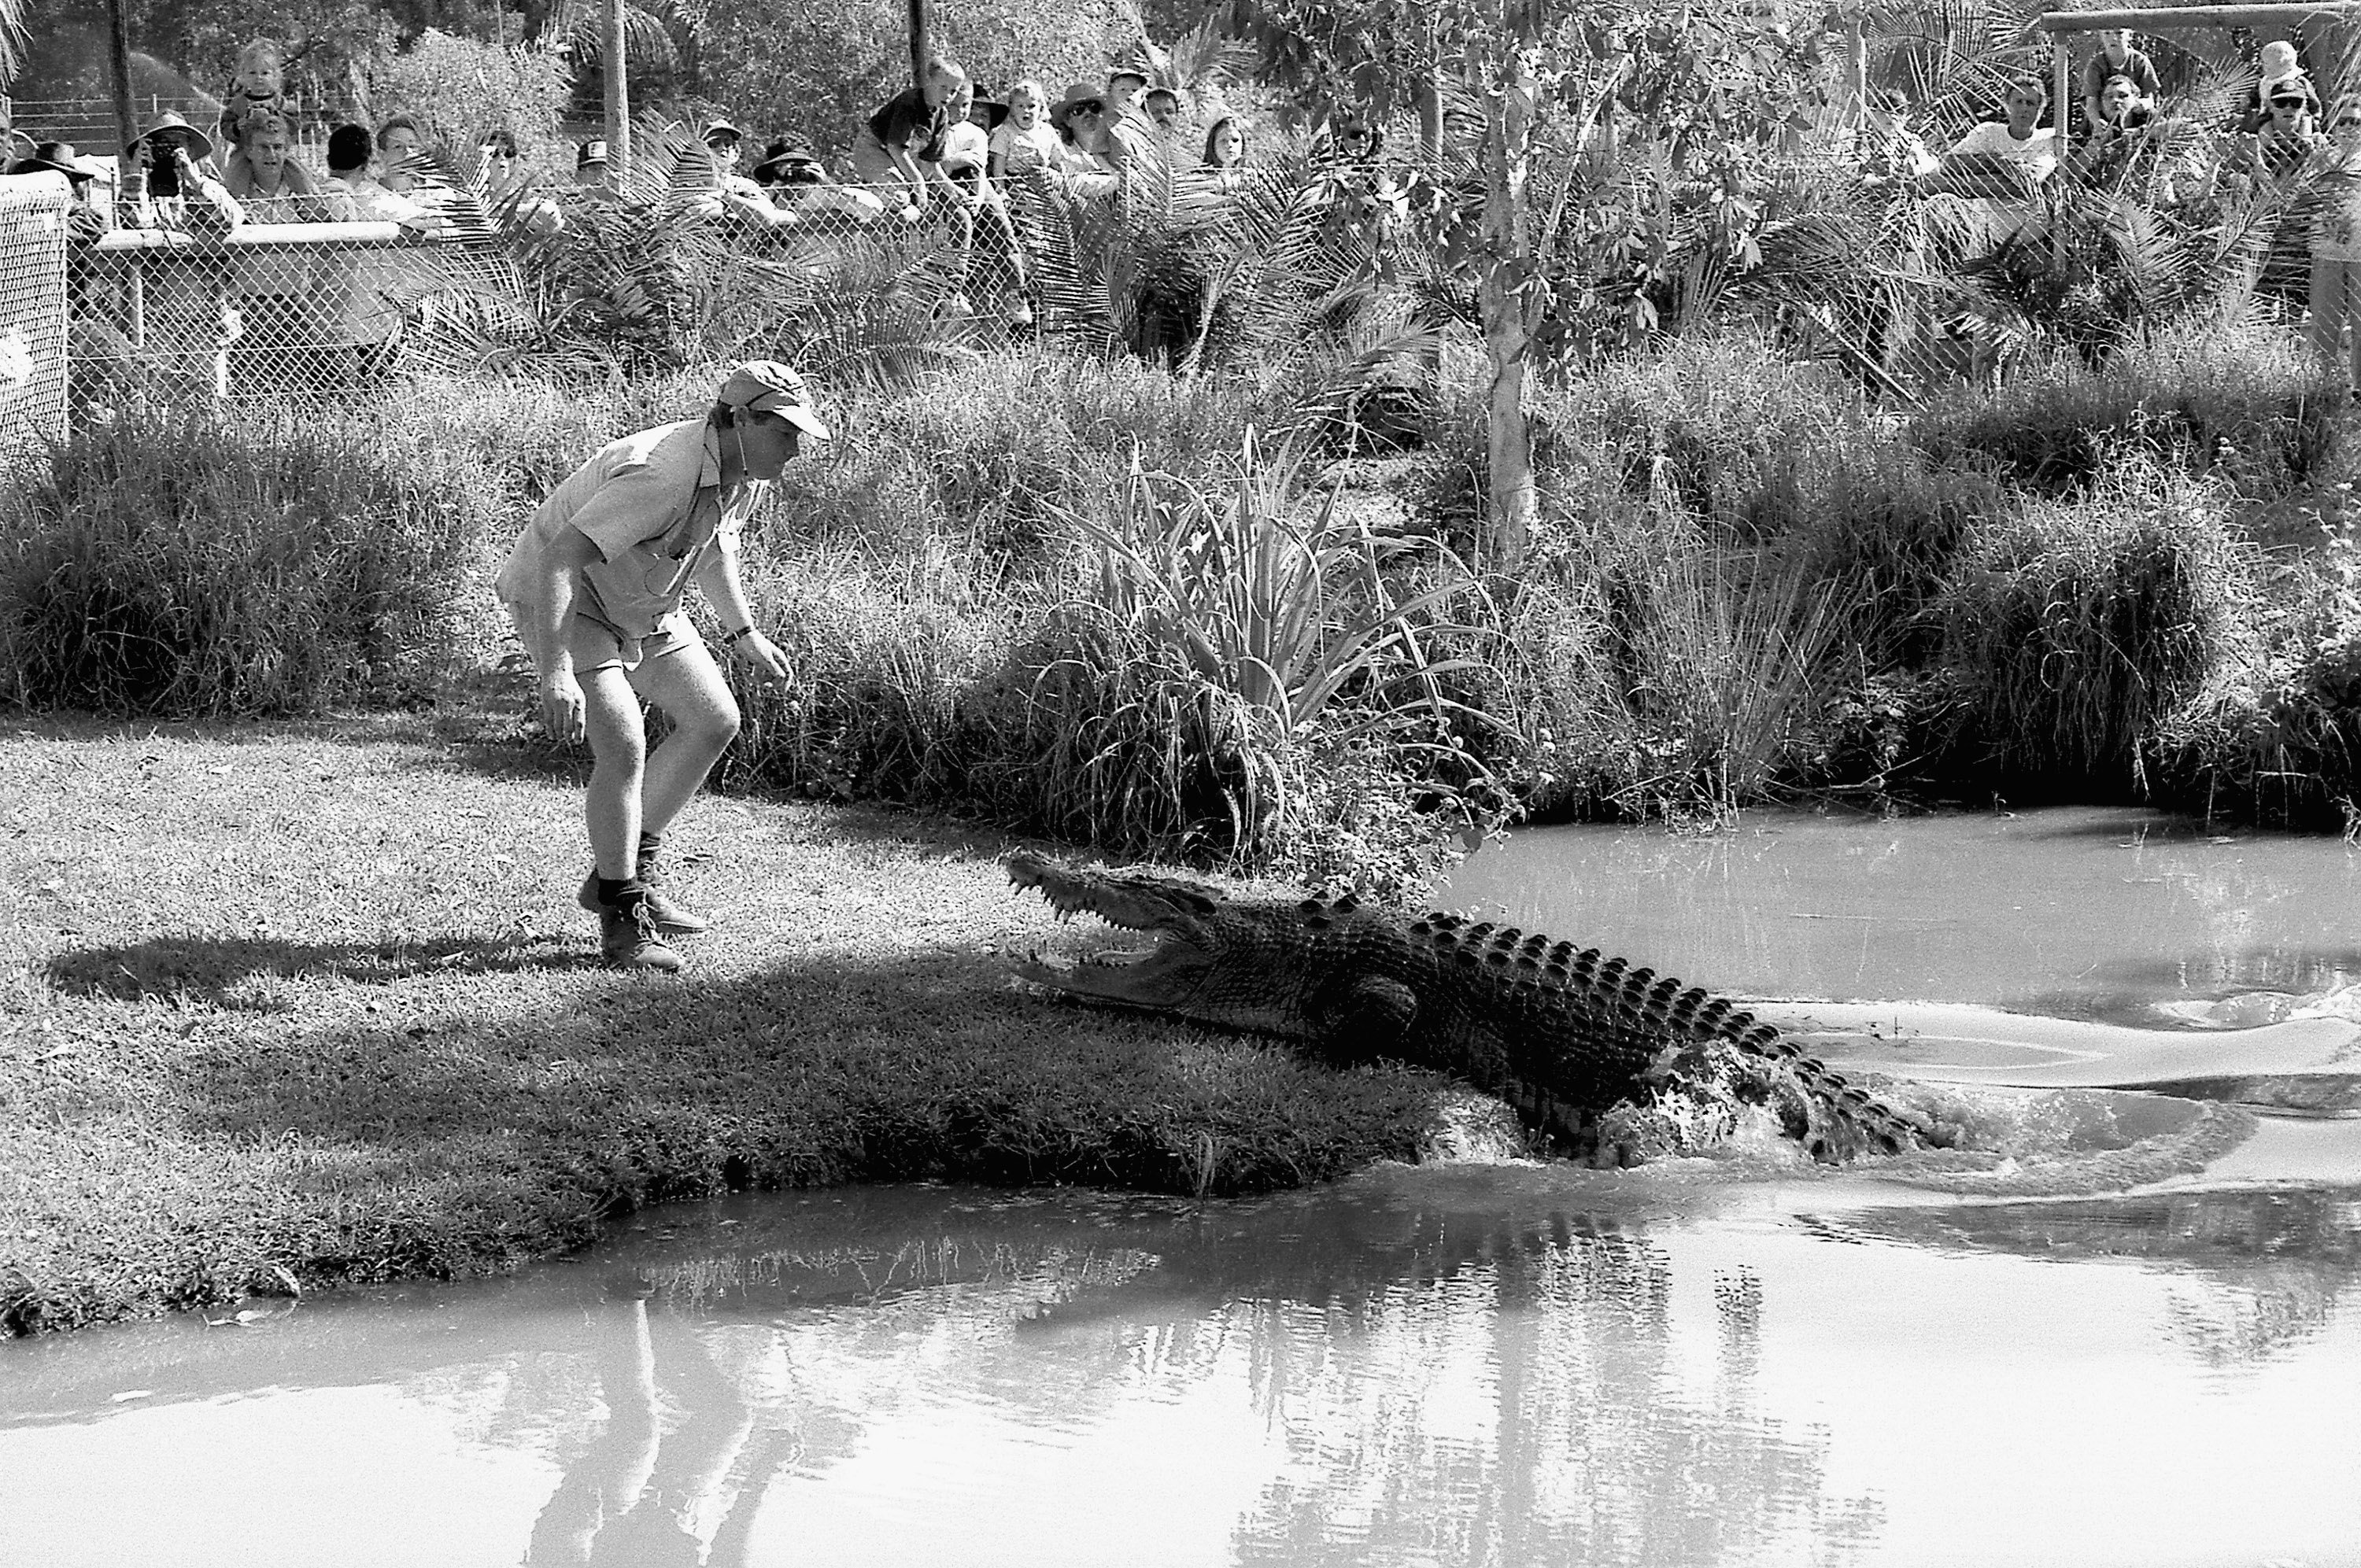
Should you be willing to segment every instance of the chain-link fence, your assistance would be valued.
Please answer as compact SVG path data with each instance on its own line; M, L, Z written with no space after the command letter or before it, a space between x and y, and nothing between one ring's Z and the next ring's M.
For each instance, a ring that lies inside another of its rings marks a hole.
M535 353L561 356L567 345L680 356L682 344L721 354L786 339L800 315L827 315L866 293L937 318L951 318L977 343L1036 329L1030 248L1065 230L1059 216L1012 204L931 201L923 212L909 206L905 189L828 184L775 187L758 197L709 186L630 196L604 186L542 192L428 186L410 191L401 221L253 221L253 214L308 216L355 210L323 176L320 198L249 203L243 222L192 196L149 203L143 225L107 227L75 248L71 357L74 407L93 412L135 401L244 400L369 389L421 370L457 375L500 368Z
M63 440L67 433L67 343L69 311L69 217L72 196L66 178L53 173L0 177L0 466L12 466L25 454Z

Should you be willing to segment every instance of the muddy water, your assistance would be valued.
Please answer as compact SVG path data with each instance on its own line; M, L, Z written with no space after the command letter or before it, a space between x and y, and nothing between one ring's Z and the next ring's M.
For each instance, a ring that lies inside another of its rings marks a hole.
M1928 1184L1754 1161L1611 1174L1527 1166L1374 1171L1337 1187L1243 1204L898 1187L737 1201L642 1215L593 1255L490 1284L382 1292L0 1346L0 1564L887 1563L1134 1564L2361 1563L2361 1117L2271 1115L2202 1170L2097 1197L1967 1201ZM2347 967L2327 905L2348 893L2349 859L2333 841L2213 843L2085 815L1998 823L1845 827L1799 820L1723 848L1642 834L1559 836L1463 871L1453 902L1499 897L1521 922L1627 949L1693 978L1829 1012L1893 999L1971 1009L1998 1052L1952 1075L2133 1072L2157 1035L2214 1063L2353 1056L2361 1027L2323 1004ZM2169 1129L2220 1109L2182 1098L2069 1091L2114 1126ZM1942 942L1886 930L1899 912L1958 922ZM1583 890L1579 911L1550 912L1515 879Z
M1704 835L1576 828L1530 830L1472 856L1435 897L1442 906L1476 909L1617 952L1715 990L1763 997L1934 1000L2128 1023L2169 1023L2168 1005L2197 1024L2269 1022L2285 1012L2273 998L2317 996L2361 978L2361 853L2330 839L2230 832L2132 810L2063 809L1893 819L1795 814L1751 815L1732 832Z

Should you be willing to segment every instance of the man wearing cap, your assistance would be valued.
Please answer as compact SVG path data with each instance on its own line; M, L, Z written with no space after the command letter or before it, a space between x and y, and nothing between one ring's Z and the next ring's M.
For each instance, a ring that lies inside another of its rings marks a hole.
M795 223L794 214L774 205L759 183L740 172L742 134L738 126L725 119L714 119L705 126L701 137L708 153L719 210L712 215L731 217L761 227L784 226Z
M609 144L603 139L595 138L583 142L578 148L574 181L576 189L610 196L616 194L609 182Z
M738 572L739 536L766 482L775 479L804 441L829 439L800 375L785 364L766 360L738 365L722 383L708 416L642 432L610 444L563 482L539 508L500 569L495 583L536 663L544 722L562 740L588 739L594 759L586 814L595 864L577 900L600 918L602 949L610 963L667 972L682 966L667 938L701 932L711 923L653 886L662 837L737 732L741 716L725 677L681 608L688 584L696 582L727 630L721 645L768 683L788 678L785 656L752 623ZM642 700L664 711L672 731L652 752L646 746Z

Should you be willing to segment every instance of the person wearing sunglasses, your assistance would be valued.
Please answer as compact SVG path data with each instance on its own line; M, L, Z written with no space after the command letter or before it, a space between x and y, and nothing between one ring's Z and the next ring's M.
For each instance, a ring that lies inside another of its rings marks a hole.
M2361 400L2361 98L2341 101L2332 115L2329 144L2319 151L2320 202L2312 230L2309 321L2312 347L2332 373L2342 366L2356 400ZM2348 328L2354 330L2349 359L2344 339Z

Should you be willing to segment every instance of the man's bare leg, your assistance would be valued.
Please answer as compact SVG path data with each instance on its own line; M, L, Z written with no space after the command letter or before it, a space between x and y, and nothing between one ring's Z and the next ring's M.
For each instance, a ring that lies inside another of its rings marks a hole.
M635 803L631 840L635 856L640 835L661 836L700 787L740 729L741 714L719 667L701 641L691 641L660 657L644 662L633 672L631 684L672 721L672 730L645 758Z
M648 760L643 719L634 685L620 666L610 665L579 675L586 704L586 728L594 760L586 803L587 823L598 878L627 882L636 877L638 843L642 828L642 800Z

